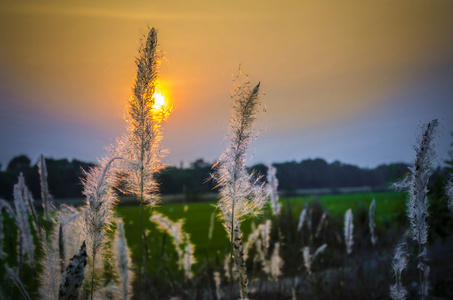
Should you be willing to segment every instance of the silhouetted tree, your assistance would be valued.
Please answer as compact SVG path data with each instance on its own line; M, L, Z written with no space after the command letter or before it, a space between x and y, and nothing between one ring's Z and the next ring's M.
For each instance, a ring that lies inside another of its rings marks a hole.
M30 167L31 160L26 156L25 155L21 155L13 158L9 163L7 167L7 171L14 171L19 170L21 171L29 169Z

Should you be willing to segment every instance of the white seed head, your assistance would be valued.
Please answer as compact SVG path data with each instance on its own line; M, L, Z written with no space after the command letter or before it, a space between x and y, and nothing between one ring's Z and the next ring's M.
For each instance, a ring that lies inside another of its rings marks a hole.
M307 209L305 207L301 212L299 219L297 230L298 231L300 231L302 228L306 218L307 213Z
M278 215L280 212L280 206L278 202L279 198L278 191L278 180L276 176L276 169L273 165L268 165L267 181L268 181L269 194L271 201L272 211L274 215Z
M353 240L353 219L352 210L348 209L345 214L344 229L344 234L346 249L347 254L350 254L352 251L352 247L354 243Z
M232 225L237 219L240 222L248 217L254 217L258 215L267 201L268 193L267 188L262 184L257 183L260 178L256 178L251 174L246 170L246 155L247 149L253 137L254 131L253 124L256 118L259 104L258 94L259 88L259 84L252 90L247 78L244 83L240 82L236 84L232 95L233 101L233 115L230 122L230 143L221 157L215 165L215 169L214 178L220 188L218 206L220 212L220 216L223 220L226 229L231 235Z
M375 199L373 199L370 205L369 210L369 227L371 235L371 241L373 245L373 247L376 243L377 239L375 235L375 225L374 221L375 209L375 203L376 203Z
M274 246L274 250L269 260L266 260L264 264L263 271L269 276L271 280L278 281L278 277L282 275L282 271L281 270L283 266L284 262L279 253L280 248L280 244L275 242Z
M194 254L195 246L191 242L189 234L183 231L184 219L181 219L175 222L171 221L171 220L160 213L154 212L149 220L157 224L159 229L165 231L172 237L172 241L178 255L178 267L184 271L186 278L190 279L193 277L192 268L196 261Z
M20 234L20 242L22 245L22 254L27 254L27 259L29 263L34 264L34 249L33 238L31 234L30 226L28 220L28 203L29 192L27 187L25 184L25 179L21 172L18 179L18 183L14 185L14 201L16 212L16 218L17 224L19 228Z
M407 204L408 210L408 216L410 221L412 238L421 245L425 245L428 240L428 225L426 220L429 216L428 209L428 184L430 176L432 172L432 161L435 156L434 145L433 147L432 141L438 125L438 121L436 119L422 127L422 135L417 138L417 142L415 146L416 154L416 158L413 165L410 168L411 174L404 180L396 184L397 187L406 188L409 192L409 200Z

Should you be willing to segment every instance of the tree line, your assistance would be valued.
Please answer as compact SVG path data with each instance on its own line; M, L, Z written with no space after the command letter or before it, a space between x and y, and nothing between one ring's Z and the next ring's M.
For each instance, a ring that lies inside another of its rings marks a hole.
M369 187L374 188L383 188L387 187L408 172L408 165L403 163L384 164L372 169L359 167L354 165L342 163L338 161L329 163L321 158L303 160L299 162L294 161L272 164L276 167L280 192L292 193L302 189L319 188ZM169 166L163 169L157 176L161 194L186 194L189 198L205 193L216 192L216 186L211 179L212 163L199 159L190 164L188 168ZM81 198L83 186L80 179L84 177L84 170L87 170L95 164L76 160L46 158L48 173L49 189L54 198ZM0 197L12 200L13 188L21 171L25 177L26 182L34 197L40 198L40 184L37 164L32 165L30 159L23 154L12 159L8 164L5 170L0 171ZM249 169L262 176L262 181L266 180L267 166L262 164L256 164Z
M78 198L82 197L82 193L83 187L80 179L85 176L83 170L87 170L95 164L76 160L46 158L46 162L48 173L48 184L51 195L55 198ZM0 197L8 200L13 198L13 186L17 183L19 174L23 173L28 187L35 199L40 199L41 195L40 181L37 164L32 164L30 159L26 155L21 155L13 158L8 164L5 170L0 171Z

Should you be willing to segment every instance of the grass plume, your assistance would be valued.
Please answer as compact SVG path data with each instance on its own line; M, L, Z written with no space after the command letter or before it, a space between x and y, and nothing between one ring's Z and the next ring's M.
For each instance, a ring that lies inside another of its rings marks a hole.
M32 265L34 262L34 246L29 223L28 221L27 198L29 197L29 193L27 188L25 184L25 180L21 172L18 179L18 183L14 185L14 201L16 212L17 225L18 225L20 233L20 245L21 251L20 255L28 254L27 259Z
M87 247L92 259L91 292L91 299L93 299L96 258L102 257L103 253L103 247L106 240L106 229L111 225L113 213L112 208L115 200L112 193L113 181L112 183L111 169L112 163L118 158L112 158L108 160L106 159L100 161L100 165L90 169L84 182L84 194L86 198L86 203L83 215L84 219L84 228L86 235Z
M269 276L269 278L275 281L278 281L278 277L282 275L282 269L284 262L280 255L280 243L275 243L274 245L274 249L269 259L265 261L265 263L263 267L263 271Z
M269 194L271 201L271 205L273 214L275 215L279 215L280 213L280 205L278 202L279 198L278 191L278 180L276 176L277 171L275 167L269 164L268 166L267 179L269 190Z
M178 267L185 272L183 273L187 279L192 279L193 275L192 271L192 267L196 262L194 255L194 245L191 243L189 234L183 231L184 220L182 219L175 222L172 221L163 215L159 213L154 212L149 221L155 222L158 226L158 228L165 231L172 237L172 241L176 251L178 255Z
M48 183L47 179L48 175L47 170L45 159L43 155L40 155L40 157L37 164L40 177L41 193L42 203L45 216L47 222L50 222L49 209L50 211L51 202L50 200L51 198L48 187Z
M297 230L299 232L301 230L306 219L307 214L307 210L305 207L301 212L299 218L299 220Z
M352 210L348 209L345 214L344 223L344 235L346 250L346 252L348 255L352 253L352 247L354 243L353 238L353 217Z
M416 156L414 163L410 168L410 175L403 180L395 184L396 188L409 190L409 200L407 204L407 210L410 226L412 239L418 243L418 255L419 283L420 289L419 293L422 300L425 298L427 280L423 277L428 273L424 271L427 267L427 256L428 228L427 218L429 217L428 206L428 184L430 176L432 172L432 161L435 156L434 146L432 142L438 125L437 118L422 126L422 134L417 139L415 148Z
M259 108L259 83L252 89L247 78L243 79L240 72L234 83L234 89L232 94L233 104L233 113L230 123L230 142L224 153L216 164L214 165L215 171L214 177L220 188L219 193L218 209L225 228L230 235L231 246L239 276L241 296L244 300L247 294L247 274L243 255L242 238L240 231L240 223L246 218L252 216L257 216L261 211L267 200L268 194L266 188L262 185L258 184L258 179L248 172L246 168L246 155L247 149L253 137L254 129L253 125Z
M373 199L370 205L369 210L369 227L371 235L371 241L373 246L377 245L376 244L377 239L375 235L375 221L374 223L375 207L376 203L375 199Z
M142 223L143 206L145 203L153 207L156 205L158 198L156 197L157 189L157 184L154 177L157 172L162 168L160 161L162 154L159 147L159 143L161 139L160 124L169 112L160 110L154 106L155 100L154 95L156 88L158 77L158 66L160 58L157 52L157 31L153 28L151 28L145 41L140 48L138 57L136 60L137 72L135 82L133 89L133 94L128 103L128 112L126 120L129 124L128 129L129 134L125 138L122 143L121 151L126 163L124 170L127 175L127 192L137 197L140 202L140 233L143 232ZM140 237L139 246L138 280L139 288L138 297L140 300L141 280L142 240Z
M46 235L45 234L42 243L43 257L40 262L42 267L42 271L40 275L40 279L41 283L39 289L39 294L43 300L44 299L54 300L58 299L59 293L59 285L62 279L62 275L64 270L64 261L62 261L60 256L59 249L56 249L53 244L47 241ZM61 270L61 266L63 263L63 272ZM55 238L55 236L51 236L51 238Z
M313 263L317 256L325 250L327 246L327 244L324 244L318 248L315 252L314 254L310 254L310 248L307 246L305 246L302 250L304 261L304 265L306 268L309 275L313 274L312 273L311 267Z

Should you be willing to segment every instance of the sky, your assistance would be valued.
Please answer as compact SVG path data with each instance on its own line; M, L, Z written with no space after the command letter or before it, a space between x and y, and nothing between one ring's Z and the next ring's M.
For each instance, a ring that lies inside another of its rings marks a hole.
M280 162L320 157L330 162L337 160L369 168L385 163L412 162L414 158L414 144L421 125L437 118L440 124L435 140L439 163L448 158L448 151L453 149L453 76L453 2L436 0L304 1L223 1L211 0L174 1L109 1L19 1L5 0L0 2L0 162L4 169L11 158L24 153L35 163L40 154L57 159L68 158L94 162L106 154L105 148L127 131L124 118L136 71L135 61L141 41L151 26L158 30L159 49L163 51L164 58L160 68L160 79L173 106L173 113L163 125L162 146L169 151L164 163L187 166L198 158L213 162L221 155L227 144L226 136L231 112L232 80L239 68L248 75L253 84L261 82L263 108L257 118L258 135L250 148L249 164Z

